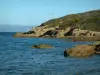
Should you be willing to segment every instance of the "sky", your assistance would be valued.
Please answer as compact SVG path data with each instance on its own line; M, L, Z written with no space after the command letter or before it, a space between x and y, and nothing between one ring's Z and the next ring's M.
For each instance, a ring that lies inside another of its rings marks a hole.
M87 11L100 9L100 0L0 0L0 25L19 25L28 26L32 25L34 26L39 25L44 22L49 20L50 19L61 17L69 14L78 13L85 12Z

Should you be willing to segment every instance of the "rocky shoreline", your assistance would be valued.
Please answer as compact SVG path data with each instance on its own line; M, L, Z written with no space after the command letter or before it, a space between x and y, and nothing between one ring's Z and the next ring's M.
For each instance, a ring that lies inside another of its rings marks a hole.
M45 29L44 25L43 27L39 26L41 27L37 27L28 32L21 33L17 33L13 36L16 37L30 37L34 38L32 37L39 38L72 38L72 42L81 41L100 41L100 37L99 37L100 35L99 34L100 32L95 32L87 30L79 30L77 33L77 31L75 32L76 29L73 29L73 30L69 27L65 30L61 30L54 28L49 28L51 29L47 28ZM93 45L89 44L91 45L86 44L75 46L75 47L64 51L64 56L68 56L79 57L85 57L90 56L94 54L100 54L100 43L98 44L91 44ZM45 44L41 45L43 44L39 45L35 45L31 47L34 48L51 48L53 47ZM90 32L94 32L90 34L92 35L90 36L89 34ZM67 34L66 36L64 35ZM95 33L95 37L94 35Z
M70 14L62 17L49 20L36 27L33 28L27 32L19 33L17 33L13 36L16 37L36 37L51 38L67 38L71 37L69 38L75 37L73 38L79 41L92 40L96 40L96 41L100 40L100 18L97 16L100 16L100 10L93 10L95 11L90 11L82 13L74 14Z
M12 36L17 37L24 37L39 38L71 38L72 40L72 42L81 41L100 41L100 25L99 27L100 22L100 18L98 17L100 14L100 10L96 10L98 11L93 11L77 14L68 15L60 18L54 19L52 19L48 21L43 23L39 26L32 28L30 31L21 33L17 33L14 35ZM99 47L100 43L99 45L90 45L84 44L86 45L79 45L75 47L68 50L65 50L64 55L73 56L81 56L79 57L89 56L93 54L98 54L99 52L97 50L99 49L100 52L100 46ZM37 47L41 48L40 47L38 47L42 45L36 46L38 45L33 46L37 48Z
M47 26L39 26L37 27L36 27L31 30L30 31L21 33L21 32L14 34L14 37L33 37L37 38L35 37L41 38L39 37L46 38L71 38L77 41L99 41L100 39L100 32L95 31L83 30L78 29L74 29L70 27L69 27L64 30L62 30L57 27L52 27L48 28Z

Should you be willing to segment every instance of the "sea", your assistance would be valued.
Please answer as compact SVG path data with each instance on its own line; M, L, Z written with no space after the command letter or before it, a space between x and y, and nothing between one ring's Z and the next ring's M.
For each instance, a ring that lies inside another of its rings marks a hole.
M100 75L100 55L95 55L88 57L83 58L75 57L64 57L64 50L72 47L79 44L90 44L94 42L86 42L88 41L82 42L73 42L72 39L68 39L62 38L64 39L50 38L15 38L12 36L16 33L12 32L0 32L0 75ZM53 48L49 49L36 49L32 48L32 45L36 45L37 44L49 44L53 46Z

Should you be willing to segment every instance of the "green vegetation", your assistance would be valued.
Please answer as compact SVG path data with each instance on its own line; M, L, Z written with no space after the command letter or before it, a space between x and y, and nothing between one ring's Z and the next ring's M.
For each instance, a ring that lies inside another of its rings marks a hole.
M100 31L100 24L99 26L100 22L100 10L95 10L87 12L84 13L72 14L62 17L55 19L50 20L44 23L43 24L43 25L47 25L49 27L54 27L59 26L60 29L64 29L70 26L73 26L80 29L85 29L95 31Z

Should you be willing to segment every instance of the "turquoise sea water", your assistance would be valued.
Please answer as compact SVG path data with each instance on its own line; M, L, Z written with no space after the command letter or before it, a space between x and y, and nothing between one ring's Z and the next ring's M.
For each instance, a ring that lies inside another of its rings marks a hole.
M0 34L0 75L100 75L100 55L94 55L90 57L86 58L81 58L69 57L65 58L64 55L64 50L78 44L83 44L90 43L92 42L72 42L71 39L57 39L39 38L14 38L11 36L15 33L7 33L3 32L1 33ZM40 44L42 43L49 44L55 47L51 48L53 49L32 49L31 46L35 44Z

